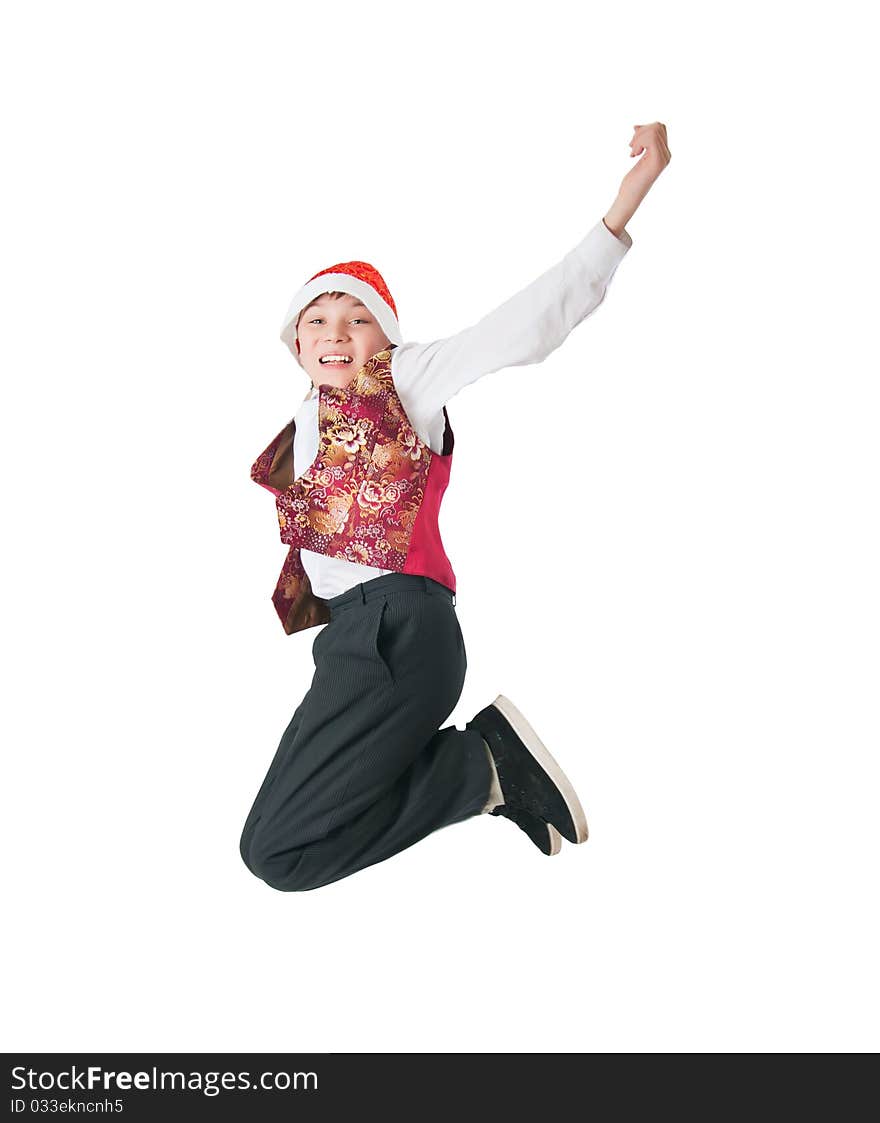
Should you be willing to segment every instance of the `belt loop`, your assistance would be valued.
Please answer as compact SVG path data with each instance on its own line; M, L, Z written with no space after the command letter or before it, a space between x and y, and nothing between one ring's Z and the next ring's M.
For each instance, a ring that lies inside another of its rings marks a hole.
M452 598L452 603L454 607L456 604L456 595L453 591Z
M431 587L428 578L424 575L420 575L423 583L423 587L424 591L430 593L431 591Z
M359 583L358 587L360 592L361 601L364 605L366 602L366 595L364 587L364 583Z

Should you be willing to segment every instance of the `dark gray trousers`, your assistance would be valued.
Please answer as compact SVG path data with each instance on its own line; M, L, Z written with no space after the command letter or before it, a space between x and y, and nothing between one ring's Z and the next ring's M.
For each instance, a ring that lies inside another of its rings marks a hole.
M316 635L312 648L315 670L312 683L286 729L245 824L239 847L246 867L272 887L286 892L319 888L390 857L437 830L481 813L489 797L491 771L483 740L477 731L440 726L458 702L466 674L466 653L450 589L428 578L396 573L375 578L329 600L331 619Z

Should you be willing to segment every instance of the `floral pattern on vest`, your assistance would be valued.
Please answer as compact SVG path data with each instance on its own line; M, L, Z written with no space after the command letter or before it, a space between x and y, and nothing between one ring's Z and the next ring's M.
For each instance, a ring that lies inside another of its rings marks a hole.
M281 540L291 547L272 599L287 633L328 621L330 613L325 601L313 594L298 552L302 548L364 565L400 572L424 572L454 586L454 577L435 528L425 527L424 543L411 555L415 527L423 510L433 460L442 463L428 507L434 522L449 472L453 439L447 416L443 456L434 452L413 429L393 385L390 363L392 347L373 355L344 389L322 384L319 388L319 447L314 461L301 476L293 480L293 441L296 426L292 420L252 465L251 478L274 493Z

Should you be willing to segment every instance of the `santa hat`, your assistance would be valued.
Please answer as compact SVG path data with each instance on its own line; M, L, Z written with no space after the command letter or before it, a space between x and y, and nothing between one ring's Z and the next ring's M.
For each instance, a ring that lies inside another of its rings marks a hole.
M341 292L357 297L375 317L390 342L398 345L403 342L398 322L395 303L381 274L371 264L361 261L353 261L338 264L323 270L311 277L292 300L282 326L281 337L301 367L302 363L296 345L296 325L300 313L319 296L327 292Z

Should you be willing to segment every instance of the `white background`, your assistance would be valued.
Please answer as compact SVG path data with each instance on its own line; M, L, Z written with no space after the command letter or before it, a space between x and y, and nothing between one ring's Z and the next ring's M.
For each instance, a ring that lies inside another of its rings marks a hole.
M864 4L624 5L177 3L29 5L4 18L3 349L5 967L5 1050L440 1052L828 1051L877 1049L878 585L876 94ZM390 284L406 339L429 341L467 327L559 260L609 209L627 170L633 124L664 121L673 159L627 227L634 241L600 309L542 364L488 375L449 403L457 450L440 526L456 573L469 676L450 723L463 723L501 691L519 705L575 782L592 837L549 861L507 820L478 815L349 878L308 894L280 894L252 876L237 853L241 827L286 723L311 681L313 632L285 637L269 598L284 556L271 497L248 478L251 462L298 407L308 383L277 335L290 298L309 275L339 260L370 260Z

